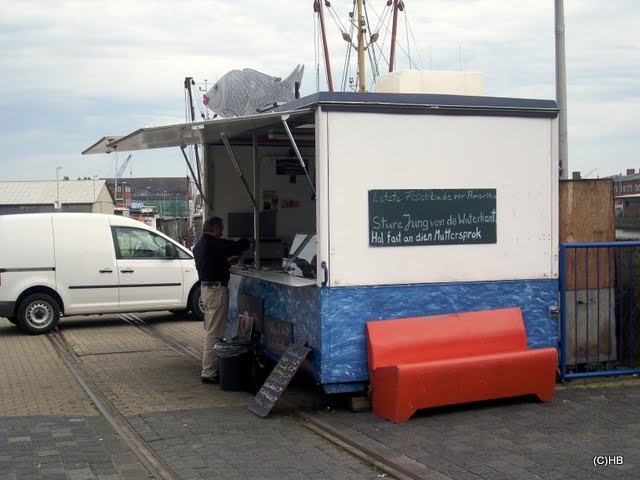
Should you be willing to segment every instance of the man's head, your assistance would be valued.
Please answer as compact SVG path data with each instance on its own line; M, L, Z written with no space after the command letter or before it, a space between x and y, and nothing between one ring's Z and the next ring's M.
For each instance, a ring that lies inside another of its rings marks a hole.
M221 238L224 228L223 221L220 217L210 217L203 225L203 233L208 234L216 238Z

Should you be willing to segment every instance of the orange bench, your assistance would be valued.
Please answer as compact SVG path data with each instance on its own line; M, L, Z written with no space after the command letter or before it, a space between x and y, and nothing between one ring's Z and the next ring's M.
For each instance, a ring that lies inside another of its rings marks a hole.
M396 423L408 420L418 409L531 394L536 394L541 401L551 401L554 392L557 364L557 352L555 348L527 349L523 319L519 308L502 309L433 316L367 322L367 345L373 413Z

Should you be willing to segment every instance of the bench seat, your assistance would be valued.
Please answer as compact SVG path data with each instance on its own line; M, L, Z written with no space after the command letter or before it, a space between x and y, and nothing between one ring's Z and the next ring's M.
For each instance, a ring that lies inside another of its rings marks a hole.
M396 423L407 421L418 409L533 394L543 401L553 400L557 364L557 351L553 348L527 350L523 319L518 308L471 312L440 316L367 322L367 336L373 413Z

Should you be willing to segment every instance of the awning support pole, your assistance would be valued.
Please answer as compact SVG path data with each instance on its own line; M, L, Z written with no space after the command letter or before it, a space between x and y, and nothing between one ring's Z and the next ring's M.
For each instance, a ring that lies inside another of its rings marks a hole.
M190 163L185 151L186 146L181 146L180 149L190 171L195 184L201 196L204 203L206 203L206 199L202 189L201 183L199 177L196 177Z
M258 271L260 268L260 258L259 254L260 248L260 237L259 233L260 229L259 212L259 208L257 204L254 207L254 266ZM253 147L253 159L254 179L253 177L254 185L254 192L259 192L259 178L260 166L258 154L257 133L253 131L252 139Z
M256 209L258 205L256 200L250 189L245 177L237 161L226 136L227 135L221 134L221 138L226 148L227 152L240 179L253 205L254 209Z
M282 115L282 122L293 148L295 152L301 167L304 171L314 195L314 199L316 197L316 193L314 185L309 175L307 170L303 159L290 129L286 121L289 117L289 115Z

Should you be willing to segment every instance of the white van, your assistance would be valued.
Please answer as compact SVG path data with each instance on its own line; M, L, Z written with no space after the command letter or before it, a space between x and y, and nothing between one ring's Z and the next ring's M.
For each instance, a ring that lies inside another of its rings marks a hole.
M89 213L0 214L0 317L6 317L24 331L33 334L44 333L56 328L60 315L81 315L169 310L191 310L198 319L203 318L198 277L192 252L165 235L138 221L121 216Z

